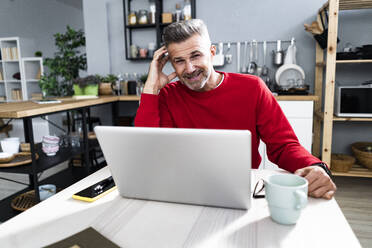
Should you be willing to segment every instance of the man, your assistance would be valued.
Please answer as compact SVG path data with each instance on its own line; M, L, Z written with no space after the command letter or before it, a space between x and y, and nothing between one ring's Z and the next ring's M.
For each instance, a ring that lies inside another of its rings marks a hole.
M252 168L258 168L261 158L258 152L259 140L261 139L265 142L269 159L280 167L291 172L307 178L309 185L309 196L331 199L337 188L328 175L329 171L325 164L305 150L299 143L297 138L276 100L260 78L255 76L215 71L212 65L212 60L216 53L216 48L211 43L206 26L201 20L194 19L187 21L170 24L164 31L164 39L165 45L155 52L141 99L141 103L135 121L135 126L222 129L237 129L250 130L252 134ZM176 71L168 75L161 72L169 60ZM177 77L180 81L168 83Z

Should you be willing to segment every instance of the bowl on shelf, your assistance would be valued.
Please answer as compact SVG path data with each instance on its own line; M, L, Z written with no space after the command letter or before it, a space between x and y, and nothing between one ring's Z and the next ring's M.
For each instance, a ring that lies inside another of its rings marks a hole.
M354 155L361 165L365 166L366 167L371 170L372 170L372 142L356 142L351 145L352 151Z
M343 154L332 154L331 157L331 167L332 171L339 172L348 172L351 168L352 166L355 162L355 158L349 155Z
M0 163L6 163L14 159L15 157L15 155L10 153L2 152L0 152Z
M20 138L18 137L9 137L11 138L6 138L2 140L1 140L0 144L1 142L2 151L7 153L14 154L19 152L20 140Z
M60 138L56 136L52 136L48 135L49 136L43 136L42 141L42 149L44 153L48 156L54 156L59 150L59 144Z

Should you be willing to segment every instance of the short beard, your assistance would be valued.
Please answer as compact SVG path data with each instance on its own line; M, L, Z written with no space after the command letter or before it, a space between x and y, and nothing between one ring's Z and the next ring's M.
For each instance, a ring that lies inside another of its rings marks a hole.
M210 77L212 73L212 69L210 68L209 67L207 74L207 75L204 80L200 83L199 83L200 85L201 86L196 89L187 83L185 79L182 83L187 86L190 90L199 91L201 89L203 89L206 84L210 78ZM192 84L195 85L195 84L196 83Z

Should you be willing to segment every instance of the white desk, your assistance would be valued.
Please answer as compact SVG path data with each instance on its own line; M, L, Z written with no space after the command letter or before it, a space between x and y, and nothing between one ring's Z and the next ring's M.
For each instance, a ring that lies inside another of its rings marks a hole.
M296 225L288 226L276 224L270 219L266 199L253 200L252 208L247 211L157 202L126 199L119 196L117 190L92 203L88 203L77 201L71 198L72 194L110 175L110 171L106 167L102 169L25 212L0 225L0 244L1 248L10 247L41 247L62 239L86 228L91 226L121 247L247 247L297 247L345 247L349 248L360 247L359 242L355 236L335 200L309 199L309 203ZM275 171L266 170L254 170L255 178L265 177Z

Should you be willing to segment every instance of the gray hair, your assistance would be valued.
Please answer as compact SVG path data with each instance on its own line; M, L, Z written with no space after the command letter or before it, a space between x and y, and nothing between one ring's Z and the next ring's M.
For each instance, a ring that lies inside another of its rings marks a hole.
M169 44L174 43L179 43L184 41L196 34L207 37L210 42L209 34L206 26L202 20L198 19L192 19L186 21L176 22L171 24L164 29L163 36L163 40L167 48Z

